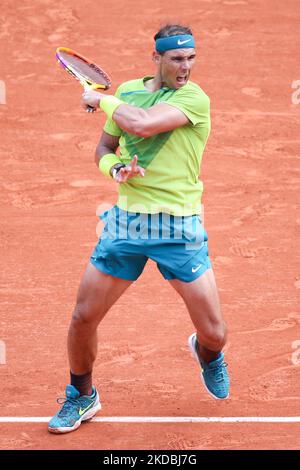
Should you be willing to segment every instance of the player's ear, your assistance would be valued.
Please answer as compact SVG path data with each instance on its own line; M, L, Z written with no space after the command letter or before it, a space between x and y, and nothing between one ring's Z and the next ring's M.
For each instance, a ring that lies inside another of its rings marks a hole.
M161 57L161 56L157 51L153 51L152 56L152 61L156 64L158 65L160 63Z

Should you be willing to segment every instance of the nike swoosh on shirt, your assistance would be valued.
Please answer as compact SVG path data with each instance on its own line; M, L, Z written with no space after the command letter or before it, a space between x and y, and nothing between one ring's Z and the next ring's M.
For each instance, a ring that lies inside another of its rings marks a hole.
M182 45L186 43L191 41L191 39L187 39L189 40L183 40L185 41L178 40L177 44L180 45Z
M89 406L84 409L81 409L80 407L78 414L79 412L79 416L81 416L87 411L94 405L94 402L92 402Z
M200 265L196 267L192 267L192 272L195 273L196 272L201 268L202 264L200 264Z

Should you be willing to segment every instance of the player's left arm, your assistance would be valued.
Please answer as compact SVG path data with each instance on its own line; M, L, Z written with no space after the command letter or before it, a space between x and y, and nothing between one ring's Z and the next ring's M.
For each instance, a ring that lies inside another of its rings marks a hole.
M166 132L188 124L189 120L185 113L179 109L166 103L159 103L147 109L145 109L130 105L126 103L122 103L114 112L112 118L121 129L128 133L140 136L144 138L164 132ZM89 105L96 108L100 102L106 95L91 90L87 90L83 95L83 106Z
M129 133L145 138L161 133L173 130L189 123L188 117L180 110L165 103L159 103L147 109L140 108L126 104L123 104L118 107L113 114L113 119L119 127Z

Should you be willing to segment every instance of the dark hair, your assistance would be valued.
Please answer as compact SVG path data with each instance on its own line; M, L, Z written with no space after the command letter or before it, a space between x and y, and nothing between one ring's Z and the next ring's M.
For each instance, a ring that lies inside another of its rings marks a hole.
M155 34L154 39L155 40L162 38L179 35L183 34L184 35L193 35L192 31L189 27L183 26L179 24L166 24Z

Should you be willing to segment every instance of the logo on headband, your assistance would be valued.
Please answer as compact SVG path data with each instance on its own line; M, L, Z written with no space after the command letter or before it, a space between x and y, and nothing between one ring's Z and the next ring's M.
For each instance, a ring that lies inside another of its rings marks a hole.
M183 45L184 44L191 41L191 39L189 39L184 41L178 40L177 44L179 45Z
M156 51L159 52L164 52L168 50L183 48L195 48L195 40L193 36L188 34L181 34L183 35L178 35L161 38L156 39Z

